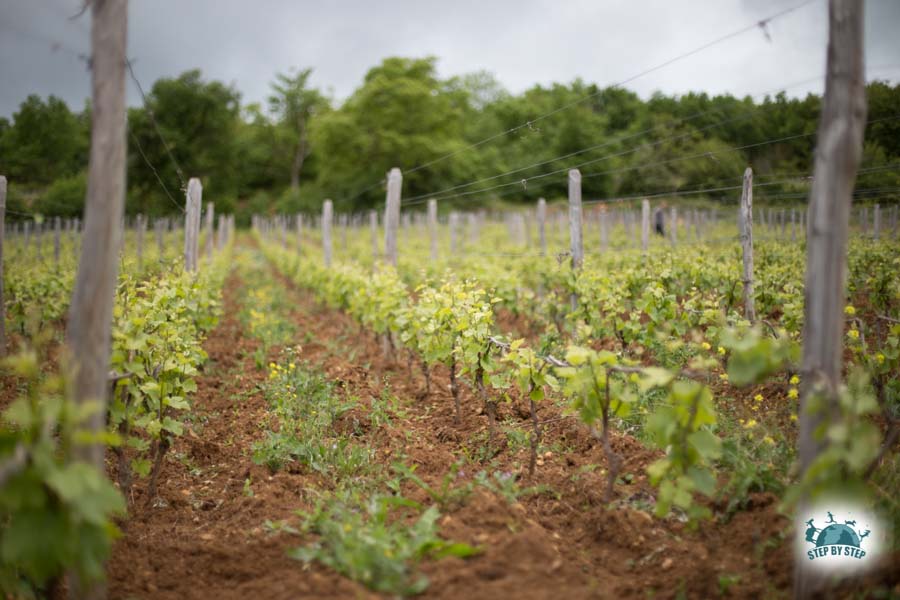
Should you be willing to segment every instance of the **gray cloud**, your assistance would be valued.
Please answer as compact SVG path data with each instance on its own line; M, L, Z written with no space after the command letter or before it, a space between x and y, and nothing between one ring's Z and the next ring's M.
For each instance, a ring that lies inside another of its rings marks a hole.
M483 69L493 72L510 91L519 92L535 84L570 81L577 77L603 85L613 84L718 37L795 4L797 0L744 0L695 2L664 0L443 0L302 2L287 0L131 0L128 53L145 88L157 78L175 76L187 69L200 68L205 76L234 84L247 102L263 101L274 74L296 66L315 68L313 82L342 100L359 85L366 71L386 56L438 56L440 74L447 76ZM772 23L769 42L761 30L754 30L625 85L645 97L657 90L670 94L702 90L712 93L759 94L823 74L827 31L826 0L818 0ZM90 93L89 76L81 57L89 50L89 14L74 20L67 18L79 11L79 0L0 0L0 115L9 116L29 93L56 94L78 109ZM900 76L900 46L895 35L900 22L900 0L870 0L867 4L867 61L871 76L897 81ZM792 95L821 90L821 79L789 90ZM133 84L129 89L129 102L138 105L139 98Z

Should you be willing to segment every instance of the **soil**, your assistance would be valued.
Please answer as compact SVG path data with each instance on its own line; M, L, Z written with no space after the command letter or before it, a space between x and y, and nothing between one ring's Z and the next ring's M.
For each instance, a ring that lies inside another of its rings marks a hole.
M527 476L528 448L499 433L490 469L522 474L521 486L540 486L546 491L521 497L516 503L480 488L462 504L442 511L441 535L480 547L484 552L470 559L446 559L421 565L431 584L423 597L444 599L549 598L709 598L722 596L724 581L732 582L725 595L732 598L787 597L790 585L789 522L777 512L777 498L761 493L728 522L707 522L694 532L677 518L657 519L651 515L654 490L645 479L645 467L659 455L628 435L613 434L612 446L626 461L611 504L604 501L606 461L601 446L585 428L548 401L539 407L545 447L533 477ZM266 374L256 368L252 354L260 345L246 334L236 316L246 288L234 273L224 287L224 316L203 345L209 355L194 398L194 422L168 453L160 478L158 496L147 506L145 483L137 482L129 500L129 514L109 565L109 597L158 599L305 598L378 598L366 588L320 565L307 566L287 556L287 551L311 541L299 535L270 532L265 521L298 523L297 511L311 508L314 492L330 484L304 469L285 469L274 474L252 462L249 447L265 433L267 406L259 387ZM397 455L430 485L438 485L461 455L475 456L487 439L487 419L477 398L462 385L462 416L456 423L447 369L434 369L431 395L424 396L425 380L416 364L410 372L406 356L383 356L380 343L345 314L318 304L313 295L275 274L286 287L303 359L337 384L341 394L359 399L361 407L343 418L364 420L370 404L387 390L397 398L400 409L386 425L350 428L362 431L359 441L376 450L377 460L388 467ZM527 432L530 426L528 407L515 399L499 405L499 420ZM424 502L428 500L423 490L410 486L402 490L407 497ZM475 476L467 465L459 475L460 484ZM273 347L266 360L277 360L280 349Z

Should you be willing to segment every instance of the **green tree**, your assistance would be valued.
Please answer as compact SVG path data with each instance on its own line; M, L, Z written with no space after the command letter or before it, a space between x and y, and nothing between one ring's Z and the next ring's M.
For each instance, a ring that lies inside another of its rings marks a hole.
M272 85L273 92L268 99L270 111L276 117L279 128L278 142L287 147L292 158L289 172L291 189L296 190L299 186L301 173L305 161L311 151L308 133L308 124L311 117L319 111L327 107L327 101L319 91L308 86L308 81L313 69L308 68L284 73L278 73Z
M14 114L12 123L5 126L0 137L0 171L20 181L41 184L48 184L57 178L73 175L87 165L88 130L86 119L70 111L64 101L52 95L45 101L36 95L30 95Z
M128 208L130 212L157 214L175 210L159 183L160 178L179 207L184 203L180 188L189 177L199 177L204 187L204 197L215 201L218 213L230 210L239 191L243 171L238 168L236 134L240 126L240 95L234 88L217 81L205 81L199 70L191 70L173 79L164 78L156 81L147 96L146 106L129 110L129 153L128 170L130 189ZM183 170L179 175L176 164Z

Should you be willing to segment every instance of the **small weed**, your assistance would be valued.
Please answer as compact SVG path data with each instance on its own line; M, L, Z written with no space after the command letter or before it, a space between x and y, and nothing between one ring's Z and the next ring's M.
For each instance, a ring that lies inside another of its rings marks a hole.
M465 544L448 542L437 536L437 521L441 514L435 506L427 509L415 520L406 519L404 508L418 508L415 503L400 497L376 494L360 500L330 498L318 504L315 510L306 516L304 530L319 534L320 540L314 544L292 550L289 555L305 562L317 561L379 592L403 595L415 595L424 591L429 583L425 575L417 572L416 568L420 561L448 556L467 557L476 554L479 550Z
M474 487L474 482L458 481L466 475L462 470L463 461L457 461L451 467L449 472L442 477L440 488L433 488L415 474L415 465L410 467L402 463L394 463L393 469L400 479L407 479L425 491L428 495L437 505L441 510L451 510L462 505L471 494ZM399 482L394 490L399 494Z
M725 596L729 595L731 587L740 582L741 578L739 575L720 575L718 578L719 595Z

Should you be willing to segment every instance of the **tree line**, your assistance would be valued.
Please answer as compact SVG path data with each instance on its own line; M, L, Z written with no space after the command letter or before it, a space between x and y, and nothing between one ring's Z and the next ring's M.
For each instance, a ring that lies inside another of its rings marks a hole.
M519 95L508 92L487 71L441 79L434 58L389 58L368 71L360 86L342 103L310 85L311 68L275 75L266 103L244 103L236 87L205 78L198 69L152 83L142 105L129 109L127 213L157 216L180 212L186 177L201 177L205 196L244 221L253 213L318 211L324 198L332 198L338 211L361 210L384 202L384 174L393 166L407 168L436 161L425 168L404 173L405 199L453 189L436 196L464 208L491 202L532 202L541 196L551 199L564 194L564 169L581 164L586 199L647 195L677 190L715 189L739 183L744 167L752 165L759 181L777 183L757 192L759 202L803 199L811 172L821 98L813 93L798 99L782 93L758 99L700 93L673 96L657 93L644 100L631 91L577 81L530 88ZM83 211L90 125L90 105L74 111L58 98L29 95L10 119L0 119L0 172L10 177L10 219L29 214L77 216ZM868 84L869 117L859 190L874 190L882 203L900 198L900 116L900 86L878 81ZM740 194L727 190L699 195L708 201L736 203Z

